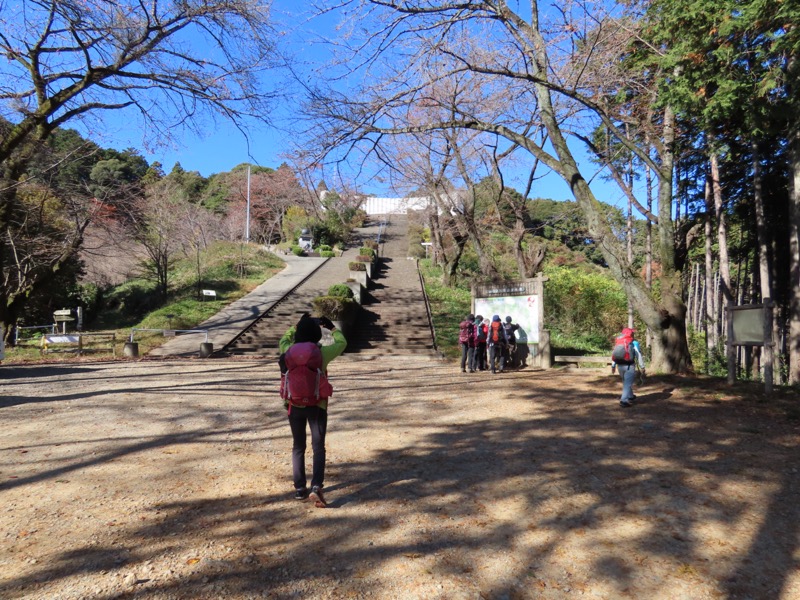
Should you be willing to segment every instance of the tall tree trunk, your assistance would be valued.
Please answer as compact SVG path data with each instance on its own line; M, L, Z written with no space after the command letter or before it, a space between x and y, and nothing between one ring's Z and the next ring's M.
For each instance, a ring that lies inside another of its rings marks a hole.
M630 198L628 201L628 210L626 226L626 243L627 259L629 264L633 265L633 207ZM629 298L628 303L628 327L633 328L634 326L634 311L632 303Z
M706 335L707 359L710 360L718 343L716 317L717 313L716 304L716 295L713 291L714 286L713 235L713 221L714 209L710 181L707 177L705 185L705 197L706 211L704 232L705 242L705 313L704 328Z
M727 216L724 205L724 200L720 183L719 162L718 155L714 150L710 154L711 175L712 191L714 199L715 216L717 225L717 229L719 260L719 269L721 280L721 291L727 302L732 300L729 255L727 237Z
M760 150L758 142L754 141L751 145L752 149L754 205L754 209L756 220L756 226L760 288L760 293L762 302L773 299L769 249L770 243L765 214L763 193ZM773 378L774 356L774 339L765 340L765 345L762 352L765 381L772 382Z
M791 152L791 177L792 181L790 199L790 274L791 290L788 345L789 349L789 384L800 384L800 123L796 123L790 136ZM793 59L795 63L800 61Z

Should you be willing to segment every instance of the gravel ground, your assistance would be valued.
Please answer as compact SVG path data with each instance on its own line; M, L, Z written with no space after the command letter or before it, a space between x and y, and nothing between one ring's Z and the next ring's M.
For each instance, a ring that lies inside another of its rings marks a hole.
M639 400L631 410L618 407L619 380L600 370L525 371L494 376L461 374L455 365L424 358L393 358L365 361L344 356L330 365L335 394L330 406L326 510L292 499L289 429L277 393L277 368L273 362L241 360L188 360L58 364L0 368L0 597L39 599L130 598L157 599L345 598L428 599L605 598L689 599L716 598L799 599L798 396L783 391L767 403L757 387L742 385L734 391L713 380L652 377L638 392Z

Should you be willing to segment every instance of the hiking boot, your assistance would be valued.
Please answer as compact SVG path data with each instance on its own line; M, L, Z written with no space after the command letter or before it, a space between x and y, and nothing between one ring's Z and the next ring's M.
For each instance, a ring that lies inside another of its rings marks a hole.
M314 501L317 508L325 508L327 505L323 495L322 488L318 486L313 486L310 493L310 498Z
M620 406L623 407L631 407L632 405L632 403L628 400L621 400L620 402Z
M309 492L308 488L300 488L302 489L297 489L295 490L294 499L297 500L304 500L309 497Z
M463 373L466 373L466 370L465 369L461 369L462 374Z

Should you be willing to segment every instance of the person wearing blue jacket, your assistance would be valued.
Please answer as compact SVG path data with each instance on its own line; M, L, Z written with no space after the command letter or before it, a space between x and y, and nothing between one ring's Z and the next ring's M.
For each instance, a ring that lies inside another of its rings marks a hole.
M638 362L640 368L645 375L645 366L639 343L635 338L635 330L631 328L623 328L619 338L629 338L628 344L630 361L612 361L612 375L615 370L618 370L623 382L623 389L620 401L621 407L630 407L633 401L636 397L633 393L633 387L636 375L636 363Z

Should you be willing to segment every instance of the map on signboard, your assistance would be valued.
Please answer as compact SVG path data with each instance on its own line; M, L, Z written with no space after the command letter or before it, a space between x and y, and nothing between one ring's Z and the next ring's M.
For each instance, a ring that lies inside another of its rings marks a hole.
M525 296L510 296L486 298L476 298L474 314L490 319L495 314L500 316L501 320L505 321L506 316L511 316L512 322L521 326L515 334L518 342L532 344L539 344L539 304L540 296L532 294Z

